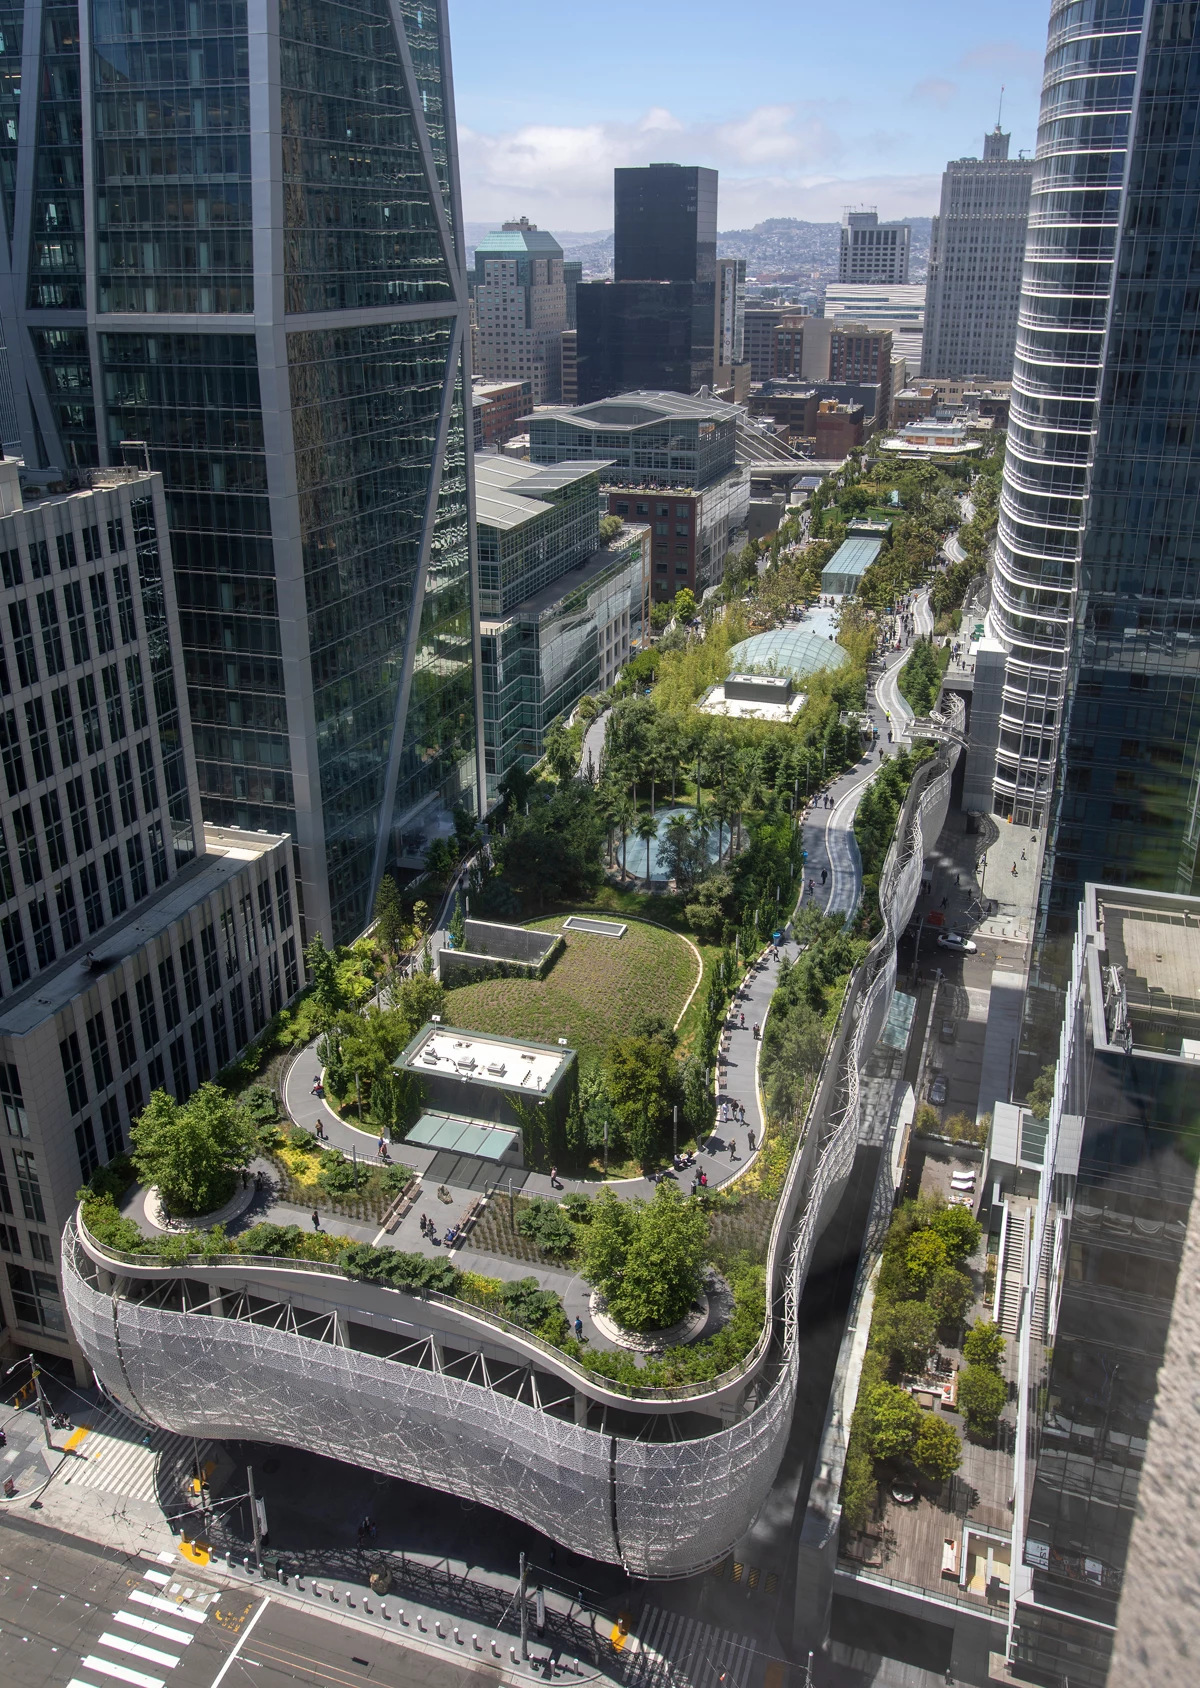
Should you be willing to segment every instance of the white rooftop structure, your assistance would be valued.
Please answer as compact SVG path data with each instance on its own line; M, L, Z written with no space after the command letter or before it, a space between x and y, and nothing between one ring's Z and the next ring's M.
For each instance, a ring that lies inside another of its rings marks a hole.
M554 1050L542 1045L492 1037L460 1029L430 1026L411 1044L402 1059L405 1067L415 1073L467 1079L476 1084L539 1094L549 1091L575 1052L566 1048Z

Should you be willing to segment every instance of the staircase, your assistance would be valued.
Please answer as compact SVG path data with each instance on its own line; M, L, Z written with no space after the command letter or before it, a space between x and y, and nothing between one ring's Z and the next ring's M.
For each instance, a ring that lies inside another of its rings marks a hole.
M998 1324L1001 1331L1008 1336L1015 1337L1019 1330L1022 1296L1028 1247L1028 1216L1026 1212L1015 1212L1010 1205L1006 1210L1002 1257L1000 1264L1000 1283Z

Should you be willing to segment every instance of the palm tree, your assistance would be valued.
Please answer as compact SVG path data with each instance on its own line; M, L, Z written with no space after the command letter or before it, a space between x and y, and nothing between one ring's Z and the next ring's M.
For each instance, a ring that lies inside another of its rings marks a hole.
M622 790L613 807L614 817L620 829L621 845L621 863L622 879L627 878L627 844L629 827L637 812L633 799Z
M651 843L657 840L658 830L658 824L652 812L642 814L637 821L635 828L636 836L646 845L646 884L649 891L651 883Z

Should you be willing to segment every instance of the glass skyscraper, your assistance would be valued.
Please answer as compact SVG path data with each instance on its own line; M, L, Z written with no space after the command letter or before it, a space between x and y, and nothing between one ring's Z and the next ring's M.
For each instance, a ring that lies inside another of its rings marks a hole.
M0 0L0 190L5 220L0 300L26 461L73 468L146 456L165 476L189 695L205 819L294 836L309 926L343 939L362 928L396 839L427 806L477 808L480 781L464 401L467 307L445 0L279 0L71 0Z
M1048 815L1065 703L1088 488L1096 428L1131 118L1137 97L1144 0L1053 0L1022 284L1005 470L987 631L1005 654L999 721L972 720L975 745L994 744L993 811L1020 824L1042 827Z
M1085 881L1111 881L1167 892L1195 893L1200 832L1200 427L1200 191L1200 42L1173 6L1152 0L1145 10L1075 612L1075 635L1066 701L1063 749L1046 873L1048 931L1052 938L1070 932Z

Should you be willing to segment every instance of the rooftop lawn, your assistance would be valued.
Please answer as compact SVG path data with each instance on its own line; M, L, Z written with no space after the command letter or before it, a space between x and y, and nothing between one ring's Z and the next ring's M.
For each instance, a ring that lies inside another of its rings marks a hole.
M571 930L564 933L565 948L544 980L499 979L458 987L449 992L445 1013L447 1023L467 1029L553 1044L564 1036L586 1067L595 1063L613 1038L629 1034L643 1015L660 1016L674 1026L697 979L699 968L694 950L681 937L663 929L631 920L622 939ZM562 931L565 913L527 924L538 930Z

